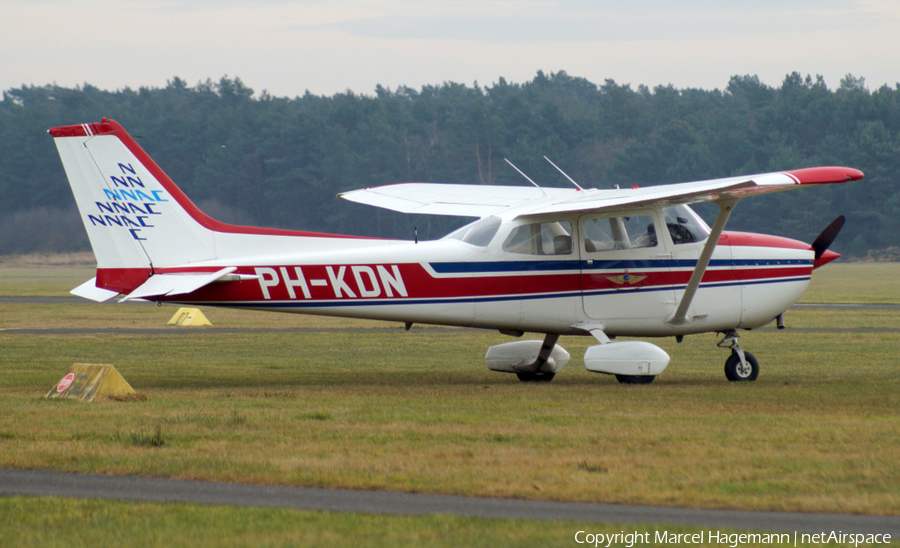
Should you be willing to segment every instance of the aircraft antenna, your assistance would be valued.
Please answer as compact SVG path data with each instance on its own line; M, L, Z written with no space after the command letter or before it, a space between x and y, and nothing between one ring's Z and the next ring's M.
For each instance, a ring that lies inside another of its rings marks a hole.
M544 195L546 195L542 188L517 167L509 160L506 158L503 159L514 169L534 186L541 190Z
M544 158L549 163L562 174L579 190L584 190L580 185L560 168L545 155Z

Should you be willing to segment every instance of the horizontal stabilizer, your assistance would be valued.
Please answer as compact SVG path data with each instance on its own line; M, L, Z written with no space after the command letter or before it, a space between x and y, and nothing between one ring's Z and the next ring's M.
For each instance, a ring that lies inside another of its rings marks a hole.
M70 293L80 297L98 302L105 302L120 294L117 292L102 288L96 286L96 277L71 290Z
M196 273L158 274L152 275L147 281L119 301L122 302L134 299L153 297L158 297L190 293L217 281L223 278L227 280L229 275L237 269L236 267L228 267L213 273Z

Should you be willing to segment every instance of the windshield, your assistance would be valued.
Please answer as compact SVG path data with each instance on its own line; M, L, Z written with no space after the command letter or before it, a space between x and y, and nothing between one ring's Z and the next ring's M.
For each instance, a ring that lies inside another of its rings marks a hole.
M496 234L501 224L501 220L498 217L493 216L484 218L462 227L446 236L445 239L456 239L480 247L486 247L491 241Z

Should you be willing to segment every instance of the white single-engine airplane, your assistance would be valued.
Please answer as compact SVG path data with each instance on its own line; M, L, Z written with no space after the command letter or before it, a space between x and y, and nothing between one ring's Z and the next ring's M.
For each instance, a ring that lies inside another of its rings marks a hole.
M544 340L520 340L490 347L486 356L488 369L516 373L522 381L548 381L567 364L570 355L556 343L561 335L591 335L600 343L586 349L583 362L589 371L615 375L623 383L648 383L663 371L671 358L663 349L646 341L613 341L617 337L677 337L706 332L723 333L719 346L732 350L724 369L729 381L752 381L759 375L758 361L739 346L737 330L760 327L782 316L803 294L813 270L839 256L827 249L844 223L840 216L811 245L782 237L723 231L737 202L749 196L795 188L860 180L864 173L847 167L822 167L670 185L608 190L554 188L445 184L404 183L341 193L339 198L408 213L477 217L476 221L436 241L399 241L220 224L200 211L117 122L104 119L97 123L50 128L98 262L97 276L71 292L101 302L123 293L122 301L135 299L395 321L489 328L517 337L529 332L545 334ZM712 229L688 207L690 203L712 202L720 208Z

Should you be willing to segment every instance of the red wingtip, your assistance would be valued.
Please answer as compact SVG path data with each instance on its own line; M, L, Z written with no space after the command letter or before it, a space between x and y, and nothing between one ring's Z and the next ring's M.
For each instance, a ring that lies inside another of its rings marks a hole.
M825 265L836 259L840 257L841 255L835 252L827 250L818 258L814 262L813 268L815 269Z
M815 167L788 171L786 173L793 177L800 184L819 184L840 183L860 180L864 178L864 173L857 169L845 167Z

